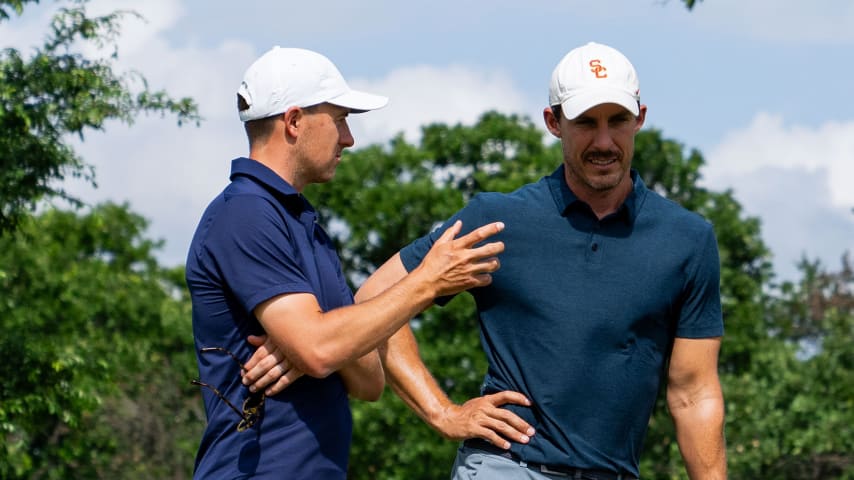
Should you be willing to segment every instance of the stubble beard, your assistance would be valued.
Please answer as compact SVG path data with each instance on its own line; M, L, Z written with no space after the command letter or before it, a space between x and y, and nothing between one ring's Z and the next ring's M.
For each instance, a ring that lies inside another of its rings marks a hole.
M616 160L611 164L617 170L604 174L598 174L594 171L587 170L583 167L588 165L598 157L607 156L603 154L589 154L583 156L580 162L581 168L577 168L577 164L570 162L566 162L566 167L569 174L569 179L581 185L592 192L599 193L605 193L618 187L622 182L626 174L622 164L622 156L619 154L608 154L608 156Z

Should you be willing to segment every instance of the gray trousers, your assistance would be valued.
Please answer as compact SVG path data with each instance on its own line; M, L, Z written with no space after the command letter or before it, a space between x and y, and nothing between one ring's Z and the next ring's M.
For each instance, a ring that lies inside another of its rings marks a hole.
M487 480L570 480L598 480L604 478L619 480L638 480L630 475L619 475L602 472L586 471L578 470L573 473L556 472L542 466L531 465L497 454L474 448L461 445L458 451L451 476L451 480L470 480L474 479Z
M451 480L465 480L482 479L491 480L495 479L508 480L565 480L570 477L561 474L555 475L540 472L514 460L465 446L461 446L458 451L452 472Z

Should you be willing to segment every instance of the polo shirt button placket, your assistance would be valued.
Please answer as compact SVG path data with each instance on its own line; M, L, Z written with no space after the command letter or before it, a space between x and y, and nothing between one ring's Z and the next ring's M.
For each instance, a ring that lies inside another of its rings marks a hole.
M598 224L594 226L594 227L591 233L590 242L590 248L593 253L597 253L599 249L598 234L600 230L600 225Z

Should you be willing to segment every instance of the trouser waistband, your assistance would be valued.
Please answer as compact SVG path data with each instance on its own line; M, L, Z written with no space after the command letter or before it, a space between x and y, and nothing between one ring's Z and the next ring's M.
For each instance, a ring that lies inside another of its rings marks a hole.
M597 469L583 469L565 466L550 465L528 462L523 461L520 457L508 450L501 449L486 441L478 438L465 440L463 444L467 447L484 451L488 453L504 457L520 463L522 465L539 472L551 475L587 480L638 480L636 476Z

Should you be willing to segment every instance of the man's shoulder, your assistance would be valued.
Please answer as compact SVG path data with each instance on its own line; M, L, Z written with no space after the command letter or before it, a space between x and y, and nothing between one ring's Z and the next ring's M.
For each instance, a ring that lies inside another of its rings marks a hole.
M707 230L712 228L711 223L703 216L697 212L688 209L679 203L660 194L652 190L647 190L645 196L643 209L648 217L685 227L703 230Z
M247 227L253 224L260 226L268 225L271 221L277 224L282 218L282 210L271 196L259 192L235 189L230 185L209 204L204 213L199 226L201 228L214 229L223 228L229 230L241 227Z
M478 202L490 207L503 207L518 206L522 204L534 202L546 198L549 194L549 188L544 177L536 182L529 183L509 192L500 192L496 191L482 192L478 193L473 197L471 202Z
M190 250L198 255L202 249L209 249L224 243L230 244L240 237L248 237L273 228L286 234L288 230L285 210L272 196L250 189L233 188L234 182L225 188L219 195L212 200L203 213L191 242Z

